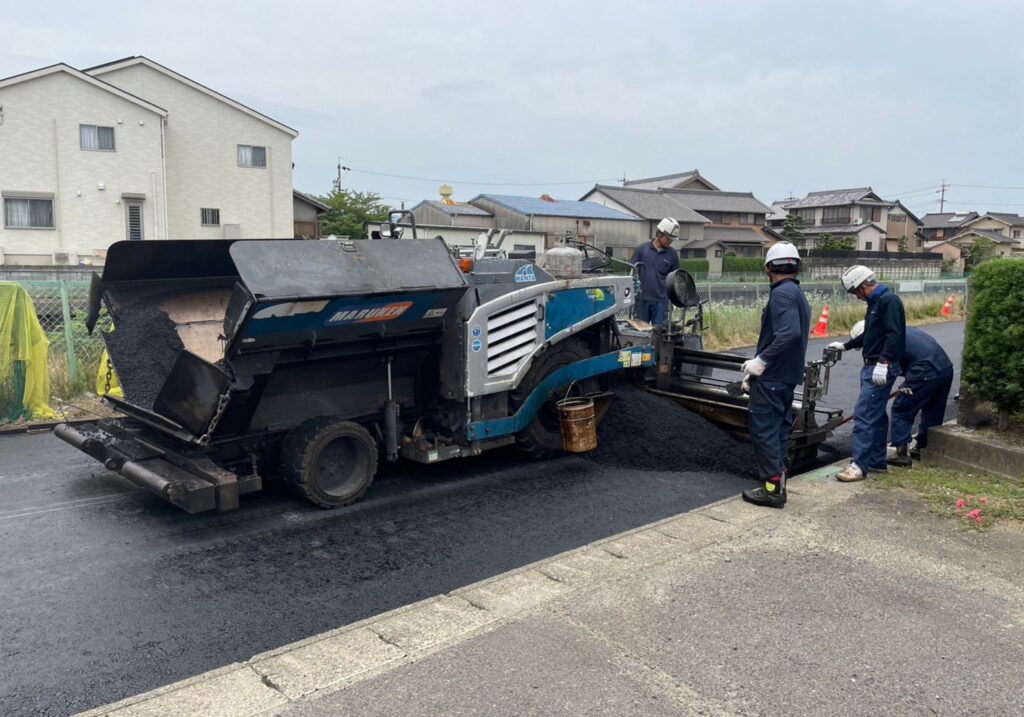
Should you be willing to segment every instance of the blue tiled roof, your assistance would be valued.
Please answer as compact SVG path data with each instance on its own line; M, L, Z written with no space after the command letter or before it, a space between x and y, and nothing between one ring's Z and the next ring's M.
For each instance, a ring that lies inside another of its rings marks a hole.
M571 200L557 200L553 202L532 197L509 195L482 194L469 201L472 203L480 199L490 201L505 208L524 215L553 216L595 219L606 219L636 221L634 217L594 202Z

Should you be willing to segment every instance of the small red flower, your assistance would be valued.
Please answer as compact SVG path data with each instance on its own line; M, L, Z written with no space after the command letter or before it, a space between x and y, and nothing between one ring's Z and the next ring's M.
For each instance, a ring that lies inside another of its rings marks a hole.
M987 504L988 502L988 498L986 497L982 497L979 499L982 504Z
M964 508L966 504L964 499L963 498L959 498L956 502L956 508Z
M974 509L967 514L967 517L971 518L980 524L982 522L981 513L981 509Z

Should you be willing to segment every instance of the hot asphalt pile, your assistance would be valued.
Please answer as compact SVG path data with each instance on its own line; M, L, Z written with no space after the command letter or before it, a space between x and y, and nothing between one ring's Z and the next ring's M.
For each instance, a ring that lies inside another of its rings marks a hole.
M184 346L177 332L175 323L151 300L138 302L121 312L114 331L106 335L105 339L119 380L127 398L133 404L149 409L154 403Z
M624 382L613 386L617 398L598 429L598 449L582 456L587 459L606 466L639 470L728 473L756 479L756 466L750 445L740 443L696 414L691 412L669 399L651 394L636 385Z

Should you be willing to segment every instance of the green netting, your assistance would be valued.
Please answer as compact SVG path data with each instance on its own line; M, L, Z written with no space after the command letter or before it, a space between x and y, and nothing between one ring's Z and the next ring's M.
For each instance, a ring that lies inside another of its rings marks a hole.
M48 366L48 341L39 321L29 295L20 285L10 282L0 282L0 419L14 420L28 416L35 419L54 418L54 413L49 405L50 381Z

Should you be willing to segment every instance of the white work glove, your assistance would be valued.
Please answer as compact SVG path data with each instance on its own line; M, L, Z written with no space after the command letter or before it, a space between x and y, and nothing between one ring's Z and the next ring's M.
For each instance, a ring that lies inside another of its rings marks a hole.
M754 358L748 360L743 363L741 369L744 374L748 374L752 376L761 376L764 372L767 366L766 362L756 355Z
M877 386L882 386L886 384L888 379L889 364L884 362L879 361L875 365L872 372L872 383Z
M902 386L899 390L900 394L908 396L913 396L913 392L911 388L906 386Z
M835 341L827 345L827 349L834 349L842 351L845 351L845 345L843 342Z
M750 394L750 375L745 374L741 382L741 389L742 393L746 394Z

